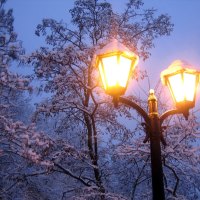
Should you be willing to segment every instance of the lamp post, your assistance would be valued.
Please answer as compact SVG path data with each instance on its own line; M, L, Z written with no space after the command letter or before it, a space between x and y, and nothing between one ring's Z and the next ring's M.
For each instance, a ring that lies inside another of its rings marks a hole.
M152 89L150 90L148 100L148 113L136 103L121 96L124 95L127 87L129 78L138 62L138 56L130 51L127 47L115 40L114 40L96 53L96 65L99 69L105 92L113 97L113 101L116 106L119 102L134 109L143 117L144 121L143 125L144 125L147 132L147 137L144 142L150 139L151 168L152 174L152 188L153 200L164 200L165 196L163 178L163 173L161 151L161 141L164 145L166 143L162 134L162 123L168 116L176 114L183 114L186 119L189 117L189 110L195 106L196 89L200 80L200 72L193 69L190 69L188 65L180 61L177 61L171 64L168 69L164 70L161 74L162 83L168 86L175 102L176 109L168 110L160 116L158 112L157 99Z

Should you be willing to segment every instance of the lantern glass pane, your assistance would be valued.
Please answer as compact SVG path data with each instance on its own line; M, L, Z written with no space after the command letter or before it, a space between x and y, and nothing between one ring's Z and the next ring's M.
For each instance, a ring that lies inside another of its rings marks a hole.
M117 74L118 80L118 84L123 87L126 87L128 80L132 64L132 60L129 59L123 56L120 56L120 62L118 66Z
M106 57L102 59L103 64L104 68L105 77L105 81L107 85L107 87L111 87L116 86L126 87L130 72L130 71L132 64L132 60L129 59L123 56L120 56L118 61L118 59L117 54L116 56Z
M98 66L100 74L103 84L105 91L107 87L106 85L105 74L104 74L101 62L100 61Z
M196 88L196 74L194 74L184 73L184 85L185 97L187 101L193 101L194 99L195 92Z
M175 74L177 75L169 76L168 79L169 83L169 87L171 91L172 95L177 103L178 102L184 101L184 90L182 76L181 74Z
M117 61L117 56L112 56L108 57L102 58L103 66L104 68L105 82L107 86L107 87L111 87L115 86L117 82L117 77L118 79L117 74L118 74L117 71L117 67L118 69L117 64L118 66Z

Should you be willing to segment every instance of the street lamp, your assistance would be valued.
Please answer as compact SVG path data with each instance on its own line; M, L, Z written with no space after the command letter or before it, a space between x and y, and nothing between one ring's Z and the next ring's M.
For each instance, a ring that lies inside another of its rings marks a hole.
M185 117L187 118L189 114L189 109L194 107L195 105L196 92L199 81L199 72L193 69L191 69L189 65L179 60L176 60L165 70L161 73L161 79L163 84L168 86L172 95L174 101L176 105L177 109L181 110Z
M114 97L118 97L124 94L126 90L128 83L129 78L132 72L137 64L138 60L138 56L130 51L129 49L115 39L113 39L111 43L108 44L103 48L99 51L97 53L96 65L98 66L101 77L105 91L108 94Z
M144 142L146 142L150 139L151 168L152 172L152 186L153 200L164 200L165 198L163 179L163 173L160 142L166 145L162 132L162 123L168 116L176 114L183 114L187 120L189 113L189 109L194 107L195 105L196 90L199 82L200 72L188 68L183 62L177 61L173 63L170 67L161 73L161 77L163 84L168 86L176 104L176 109L169 110L159 116L158 110L157 99L152 89L150 90L148 100L148 113L135 102L120 96L125 93L130 75L134 69L138 61L138 56L130 51L127 47L115 40L108 44L102 49L96 52L96 64L99 69L100 74L103 84L106 93L112 96L116 106L118 101L136 110L144 119L144 123L142 123L145 127L147 137L145 138Z

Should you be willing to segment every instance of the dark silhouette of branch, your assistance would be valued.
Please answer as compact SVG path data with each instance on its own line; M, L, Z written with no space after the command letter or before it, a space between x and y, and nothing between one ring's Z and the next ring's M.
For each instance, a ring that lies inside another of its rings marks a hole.
M168 168L170 170L171 170L176 179L176 183L174 189L172 193L174 197L175 196L176 198L176 193L179 183L180 180L176 172L172 167L167 164L166 163L165 157L163 160L164 166Z

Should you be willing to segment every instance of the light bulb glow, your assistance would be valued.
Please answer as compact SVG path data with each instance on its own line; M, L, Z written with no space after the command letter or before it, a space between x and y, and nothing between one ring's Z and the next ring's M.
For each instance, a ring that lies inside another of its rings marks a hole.
M109 57L106 57L102 59L102 61L104 68L104 75L103 72L102 66L100 63L99 68L101 75L102 78L103 76L103 81L102 79L105 88L110 87L118 86L125 87L126 87L127 81L127 80L129 77L131 66L132 61L130 59L126 58L123 56L113 56ZM106 87L105 86L106 84Z
M106 57L102 59L102 61L104 68L104 79L106 83L107 87L111 87L115 86L118 78L117 69L115 68L118 68L117 57L118 56L109 56L111 57Z
M122 56L120 56L120 63L118 65L118 74L117 74L119 85L123 87L126 87L127 82L129 77L132 64L132 61L129 59Z
M98 66L101 78L102 78L103 85L106 91L107 87L106 82L103 69L101 62L99 62L99 66Z
M171 76L169 76L169 87L170 87L172 91L170 92L172 93L174 97L176 102L181 102L185 100L188 101L193 101L196 89L196 75L187 73L182 73L184 74L178 74Z
M186 110L194 107L195 105L196 93L198 85L200 81L200 71L191 68L191 66L187 63L180 60L176 60L166 69L161 73L161 79L163 84L168 86L175 102L177 108L181 110Z
M193 101L195 97L195 93L197 88L196 87L196 75L187 73L184 73L184 86L185 96L186 100L191 101Z
M112 42L104 46L101 50L97 51L97 53L95 57L96 65L99 69L100 74L103 85L106 93L112 96L120 96L124 94L126 90L131 73L134 69L138 62L139 57L122 44L117 41L118 40L113 40Z
M106 92L112 95L117 95L117 94L121 95L125 92L130 75L135 66L137 62L137 56L135 59L127 56L121 53L117 53L119 54L110 54L105 56L99 57L97 64L98 66L103 85Z
M181 74L177 74L173 76L170 76L169 79L169 86L171 89L172 94L174 97L176 102L180 102L184 100L184 92L183 83L182 79Z

